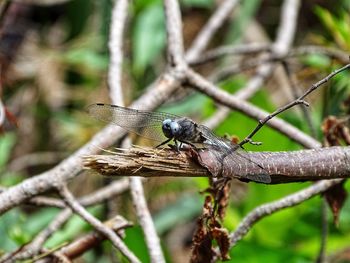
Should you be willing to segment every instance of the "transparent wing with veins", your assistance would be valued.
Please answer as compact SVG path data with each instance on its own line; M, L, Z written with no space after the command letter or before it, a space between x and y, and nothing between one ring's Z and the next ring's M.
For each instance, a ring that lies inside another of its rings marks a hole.
M95 118L109 123L113 123L129 131L137 134L143 137L160 142L162 142L168 139L163 133L162 128L163 121L166 119L171 119L173 120L181 117L175 115L161 112L154 112L148 111L138 110L107 104L91 104L87 109L88 113Z
M163 142L169 139L164 134L162 130L163 120L170 119L176 121L184 118L176 115L161 112L157 112L138 110L107 104L91 104L87 110L90 115L98 119L109 123L113 123L129 131L137 134L146 138L160 142ZM217 157L219 162L223 163L226 162L230 162L234 165L249 161L249 157L246 152L240 149L238 145L234 144L228 140L217 136L207 127L203 125L196 125L196 132L201 133L203 141L188 141L191 143L196 144L200 144L209 149L213 147L219 150L220 154ZM258 182L269 183L272 179L268 176L262 175L260 176L255 176L251 178L248 176L245 178Z
M240 163L244 163L248 161L254 163L252 160L250 160L248 153L241 148L238 144L235 144L228 140L217 136L207 127L203 125L199 125L198 128L202 135L206 140L204 143L208 149L209 148L213 147L220 150L220 155L217 156L219 162L224 166L225 164L230 165L239 165ZM246 175L245 177L250 180L263 183L270 183L272 178L268 175L262 174L260 175ZM265 169L258 164L259 163L255 163L256 165L263 169Z

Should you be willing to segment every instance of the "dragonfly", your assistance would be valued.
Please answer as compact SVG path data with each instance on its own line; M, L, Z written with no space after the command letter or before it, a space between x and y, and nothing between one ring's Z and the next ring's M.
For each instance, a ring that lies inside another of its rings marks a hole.
M115 124L130 132L135 133L145 138L160 142L156 147L159 147L168 143L173 140L175 144L175 148L178 152L184 144L191 145L195 150L200 145L206 148L219 150L221 154L220 158L222 163L226 157L232 162L238 164L240 160L249 158L245 152L241 149L239 145L234 143L227 139L221 138L215 135L212 130L205 126L197 123L189 118L163 112L159 112L139 110L115 105L100 103L96 103L87 107L88 113L95 118L105 122ZM259 182L266 183L271 182L271 177L262 175L247 179Z

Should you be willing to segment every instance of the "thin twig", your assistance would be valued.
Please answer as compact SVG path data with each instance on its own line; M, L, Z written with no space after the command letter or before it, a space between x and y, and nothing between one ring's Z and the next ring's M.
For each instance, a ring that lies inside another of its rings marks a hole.
M270 50L270 54L266 54L263 58L276 57L284 56L289 50L293 40L295 34L295 30L297 22L297 15L299 7L299 1L294 0L290 1L289 0L284 2L282 9L283 15L279 16L281 21L274 44L270 45L262 44L260 46L256 44L251 46L247 45L245 50L242 46L241 51L248 51L247 47L254 51L268 49ZM255 74L244 87L235 93L235 97L246 100L249 98L259 90L267 79L271 76L275 68L275 65L270 63L266 63L264 64L259 64L260 66L257 70ZM230 111L222 109L219 115L219 117L223 118ZM210 79L216 81L215 76L211 76ZM215 121L212 120L207 124L212 125Z
M216 32L222 25L227 18L238 3L238 0L226 0L220 4L220 5L197 36L188 50L186 54L186 61L190 64L201 56L201 54L209 43L210 40Z
M298 85L297 81L291 70L291 69L288 63L282 62L282 65L288 77L288 79L292 92L294 99L296 99L302 95L302 92ZM311 115L309 109L301 105L301 107L299 107L301 110L308 125L311 135L315 138L317 138L317 133L316 128L312 121Z
M188 63L192 66L201 65L199 64L207 63L224 56L231 55L252 55L256 53L271 51L271 44L265 43L243 43L245 44L230 46L232 45L222 46L206 52L195 60L191 60L191 63Z
M79 203L65 185L63 185L58 188L59 193L67 205L78 215L88 223L93 226L96 230L106 236L112 243L115 247L119 249L122 254L131 262L141 262L137 258L125 245L120 238L116 235L114 231L107 227L100 221L92 215L82 206Z
M128 180L125 178L113 182L106 186L97 190L96 191L81 198L79 198L79 203L85 206L89 206L106 201L128 189L129 185ZM46 197L42 196L38 196L32 198L27 201L27 204L38 206L46 206L60 208L65 208L66 206L63 201L56 198ZM0 192L4 191L6 188L0 190Z
M68 208L61 211L50 223L44 230L40 231L32 241L28 244L18 249L13 252L3 255L0 259L0 263L10 263L15 262L18 260L22 260L30 258L36 255L42 251L42 247L45 241L67 221L70 217L72 213Z
M108 80L110 95L111 100L113 104L123 106L123 95L121 91L122 68L123 56L123 51L122 47L124 38L123 35L128 12L129 0L119 0L115 2L114 7L112 11L112 14L110 30L109 43L110 61L108 75Z
M225 91L220 89L208 81L198 74L191 70L188 70L187 73L188 84L192 86L196 89L202 92L221 104L231 108L239 111L254 119L261 119L266 117L268 113L253 105L251 103L240 100ZM290 124L278 118L274 118L267 124L271 127L284 134L293 140L308 148L314 148L322 146L318 141L312 138Z
M132 177L130 180L130 187L133 201L136 212L139 222L143 229L144 235L150 256L152 262L160 262L158 263L166 262L160 245L160 241L158 236L156 230L151 214L149 211L145 197L144 192L140 178Z
M298 13L300 6L300 0L285 0L283 2L282 9L280 15L280 22L275 43L273 44L272 51L273 55L278 57L285 56L288 52L291 46L294 39L298 17Z
M114 87L111 91L110 96L114 104L120 105L124 105L121 79L122 71L122 55L123 27L127 12L128 4L126 0L116 2L112 17L110 50L115 63L111 62L109 72L110 80L110 84ZM164 256L161 249L160 242L158 237L144 197L142 183L140 178L130 178L130 189L131 193L139 193L138 197L132 199L136 210L141 227L142 227L152 262L165 262ZM167 17L167 28L169 32L168 35L169 40L172 39L172 41L168 43L169 53L173 52L174 60L179 63L183 58L183 53L181 29L181 18L178 10L173 5L177 3L176 1L166 1L165 7L173 9L165 13L168 15L171 13L172 17ZM140 203L145 205L140 207Z
M243 146L244 144L252 141L252 138L263 126L265 124L274 117L284 111L296 105L301 104L308 106L308 104L304 99L304 98L323 84L327 82L330 79L339 73L346 70L350 68L350 64L347 64L341 68L331 73L321 80L314 84L301 96L295 100L280 108L275 111L271 114L270 114L263 119L260 119L257 126L256 127L244 140L239 143L240 146Z
M72 242L66 246L60 249L59 253L62 254L71 260L78 257L85 252L89 250L99 244L106 239L106 237L97 232L92 232L80 237ZM125 236L124 229L132 226L133 224L121 216L116 216L103 223L109 227L116 232L119 236L123 237Z
M326 261L326 249L328 233L328 219L327 206L327 202L325 198L322 199L321 212L321 230L320 247L316 261L316 263L325 263L329 261Z
M26 259L38 254L42 246L49 237L55 232L70 218L72 213L70 209L66 208L59 213L50 223L45 229L41 230L31 242L23 247L18 251L16 251L16 256L10 256L15 253L9 253L0 258L0 263L6 258L12 257L12 260L20 260ZM122 178L124 179L117 180L106 186L98 190L79 199L78 198L79 203L85 206L89 206L101 203L112 198L117 195L127 190L129 186L129 182L127 178ZM27 201L35 205L38 201L38 205L47 205L65 208L66 206L63 201L57 199L49 198L41 199L41 197L35 197Z
M182 23L180 9L177 0L165 0L164 2L166 21L167 37L168 59L168 64L173 67L178 67L176 68L182 69L187 67L184 57L184 52L182 30Z
M322 54L330 57L336 59L342 63L347 63L349 60L349 54L341 50L330 47L319 46L315 45L304 45L297 47L291 48L289 52L284 56L273 56L266 58L255 58L252 60L248 60L238 68L237 66L232 67L232 74L240 70L241 71L249 69L268 62L283 60L290 58L312 54ZM257 53L271 51L271 44L266 44L253 43L249 44L244 44L236 46L222 46L215 49L209 50L196 60L191 63L190 66L206 63L220 58L224 56L243 55L251 55ZM227 72L230 67L227 67Z
M230 246L232 247L236 245L238 241L242 239L248 232L254 224L264 217L276 212L282 209L289 207L295 206L317 195L326 191L333 186L341 182L343 179L333 180L321 181L316 183L309 187L295 193L282 198L279 200L269 203L260 206L251 211L240 223L234 232L230 234L231 243Z
M0 100L0 127L2 127L5 121L5 110L4 105L1 99ZM1 91L1 86L0 89ZM0 76L1 78L1 74Z

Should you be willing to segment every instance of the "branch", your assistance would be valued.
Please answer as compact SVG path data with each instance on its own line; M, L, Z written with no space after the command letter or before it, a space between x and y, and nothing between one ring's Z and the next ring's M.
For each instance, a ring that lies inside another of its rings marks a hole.
M148 208L141 180L136 177L132 177L134 178L130 178L130 188L134 206L135 208L139 223L142 228L152 263L153 262L165 263L165 259L162 251L159 238L150 212Z
M0 215L15 206L19 205L25 200L51 189L65 181L70 180L76 177L82 169L81 158L83 156L96 153L102 148L107 148L119 139L126 135L126 131L114 125L108 125L98 133L86 144L66 159L52 169L28 179L27 179L16 185L7 189L7 190L0 194ZM165 101L174 91L180 84L181 82L175 72L170 70L170 71L163 74L156 82L151 84L152 88L147 90L140 98L129 106L133 108L140 108L146 110L153 110Z
M25 200L51 189L65 181L72 179L77 176L82 169L81 158L83 156L96 153L102 148L107 148L117 140L125 136L126 131L121 128L114 125L108 125L98 133L86 144L66 159L52 169L28 179L27 179L16 185L7 189L7 190L0 194L0 214L1 214L15 206L20 204ZM162 76L152 88L132 104L131 107L152 110L166 100L179 84L178 80L170 73L167 73Z
M5 110L4 105L1 99L0 100L0 128L4 125L5 119ZM2 91L2 89L0 86L0 91ZM0 78L1 76L1 70L0 72Z
M341 182L341 178L336 180L320 181L309 187L300 191L282 198L279 200L269 203L260 206L251 211L241 222L234 232L230 236L231 242L230 246L232 247L247 234L254 224L264 217L269 215L284 208L288 207L292 207L297 205L317 195L326 191L333 186Z
M242 146L246 143L251 141L252 138L263 126L265 124L274 117L279 114L296 105L301 104L308 106L308 105L304 100L304 98L323 84L330 80L333 77L339 73L346 70L350 68L350 64L347 64L341 68L337 70L336 70L321 80L314 84L301 96L295 100L280 108L271 114L267 115L264 119L259 120L259 122L255 129L238 145Z
M85 168L92 169L105 176L111 177L122 176L162 177L167 177L171 176L180 177L195 177L210 176L210 174L207 170L196 163L187 155L183 152L178 153L168 149L141 148L124 149L119 149L112 155L95 155L85 156L83 160Z
M191 86L212 98L221 104L241 112L252 118L257 119L262 119L266 117L268 113L255 106L248 102L238 99L234 96L225 91L220 89L205 79L200 75L191 70L187 71L188 82ZM278 118L274 118L267 124L271 127L284 134L293 140L299 143L308 148L314 148L322 146L318 141L307 135L296 128L290 124Z
M182 24L180 8L177 0L165 0L164 3L165 8L166 24L167 36L168 58L168 62L170 66L174 67L178 67L182 69L183 67L187 67L184 57L184 52L182 30Z
M244 181L254 181L267 183L263 178L271 178L269 183L276 184L305 181L312 181L324 179L349 178L350 174L350 147L329 147L316 149L285 152L247 152L241 151L232 153L222 158L223 154L220 149L201 149L196 152L187 151L178 153L170 149L134 148L127 150L118 149L114 155L93 155L84 157L84 164L86 168L95 170L103 175L113 177L124 176L162 177L166 176L187 177L222 177L235 178Z
M72 213L70 209L66 208L61 211L50 223L46 228L40 231L32 241L19 249L12 253L8 253L0 258L0 262L4 262L6 258L7 263L17 260L21 260L30 258L39 253L43 245L48 238L55 232L71 217ZM123 179L115 181L108 185L92 193L82 197L82 198L77 199L81 205L88 206L94 205L105 201L112 198L117 195L125 191L129 188L129 184L128 179L124 178ZM56 199L51 200L47 198L43 199L40 197L35 197L27 201L31 204L44 205L55 205L56 207L60 207L65 208L66 206L64 202L60 200ZM8 261L10 257L13 261Z
M121 79L122 71L122 60L123 54L122 49L124 25L127 16L128 0L122 0L120 1L116 1L112 16L112 20L110 40L110 45L111 61L109 73L110 94L113 104L120 105L124 105ZM143 192L142 182L140 178L130 178L130 190L132 194L134 206L135 206L138 219L143 230L150 256L152 262L165 262L161 248L159 239L156 232L152 218L148 210ZM168 33L168 38L173 40L168 43L169 48L169 52L173 52L180 57L176 57L178 63L184 62L182 52L183 54L181 28L181 19L179 10L176 10L177 6L177 2L172 0L170 1L166 1L165 7L173 9L166 12L167 16L171 13L172 17L167 17L167 21L171 21L167 24ZM176 39L178 42L174 43Z
M186 59L189 64L193 63L195 60L200 58L202 53L217 30L221 27L223 23L238 3L240 1L234 0L225 0L218 8L206 24L193 42L191 47L189 49L186 54Z
M300 6L300 0L286 0L283 2L282 9L280 15L280 24L278 29L276 41L273 45L272 50L272 55L277 56L284 56L287 54L294 39L298 17L298 13Z
M245 60L243 64L235 64L220 68L218 71L213 74L210 78L213 82L217 82L235 74L263 65L267 63L275 62L283 62L290 58L304 55L313 54L324 54L338 60L342 63L349 63L349 57L347 53L333 48L329 48L317 46L302 46L290 50L287 54L278 56L273 54L259 58L254 57L250 59ZM213 55L208 54L209 56L213 56L217 53L228 51L235 52L235 46L231 47L224 47L224 50L213 50ZM206 53L202 56L204 64L204 59L207 55ZM238 50L245 47L238 46ZM212 57L211 60L219 58L217 57ZM246 49L249 50L249 44ZM223 53L219 55L228 55Z
M44 230L40 231L34 239L27 245L23 246L11 253L6 254L1 256L0 261L2 263L10 263L30 258L40 253L43 247L44 242L66 222L70 217L72 213L68 208L61 211L50 223Z
M123 95L121 87L122 72L123 52L122 46L124 40L123 36L125 24L127 18L129 2L128 0L119 0L115 2L114 7L112 13L110 30L109 43L110 61L108 75L108 80L110 96L112 103L118 105L123 105Z
M109 239L110 239L113 245L120 250L121 253L131 262L140 262L136 257L125 245L120 238L116 235L114 231L108 227L107 227L101 222L93 216L82 206L78 202L71 193L65 185L58 188L60 194L64 200L67 205L77 214L81 217L88 223L94 227L95 229L104 235Z
M77 258L87 251L96 246L106 239L106 237L97 232L92 232L85 235L72 242L68 245L62 248L58 253L62 254L68 258L71 259ZM127 221L127 220L120 216L117 216L103 223L114 231L120 236L125 236L124 229L133 225L132 223Z
M224 56L233 55L253 55L257 53L266 52L271 50L271 44L265 43L243 43L245 44L237 45L233 45L221 46L217 48L208 51L203 54L195 60L192 60L189 64L192 66L194 66L210 62Z

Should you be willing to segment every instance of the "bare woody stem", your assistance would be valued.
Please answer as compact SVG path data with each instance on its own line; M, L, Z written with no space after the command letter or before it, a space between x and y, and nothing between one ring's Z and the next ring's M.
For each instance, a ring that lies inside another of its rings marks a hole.
M239 179L245 181L249 178L260 175L271 176L271 184L307 181L312 181L326 179L346 178L350 176L350 147L329 147L317 149L296 151L288 152L251 152L239 153L246 155L242 162L236 163L228 155L225 159L222 176ZM113 177L124 176L161 177L167 176L184 177L200 177L221 176L214 171L222 169L220 160L216 159L216 154L213 149L207 150L200 150L198 153L201 160L201 165L191 156L183 152L180 154L169 149L164 149L160 150L151 148L132 148L128 150L119 150L113 155L92 155L84 157L84 166L89 169L92 169L104 175Z

